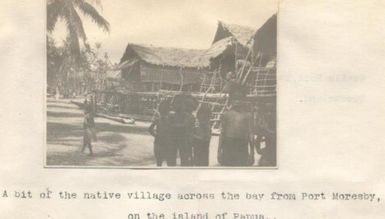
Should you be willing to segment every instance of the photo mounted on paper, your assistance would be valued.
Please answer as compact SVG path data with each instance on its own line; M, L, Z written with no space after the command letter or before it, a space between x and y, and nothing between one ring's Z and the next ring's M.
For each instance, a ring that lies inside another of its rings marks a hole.
M99 1L95 0L47 0L47 141L45 159L45 167L140 168L256 168L277 166L277 107L276 103L277 89L277 18L278 2L269 0L238 1L210 1L168 0L164 1L138 0Z

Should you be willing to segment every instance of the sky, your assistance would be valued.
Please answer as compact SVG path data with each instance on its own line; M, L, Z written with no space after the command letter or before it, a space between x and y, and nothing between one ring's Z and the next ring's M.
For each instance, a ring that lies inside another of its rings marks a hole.
M234 24L245 25L258 28L271 16L278 11L278 0L107 0L102 0L102 7L96 6L101 15L110 23L111 29L109 33L104 32L100 29L87 17L83 17L83 24L90 44L98 43L102 44L103 51L107 52L112 62L119 62L128 43L134 43L147 44L157 46L176 47L198 49L205 49L209 48L213 40L217 25L218 20L228 23ZM53 36L59 42L65 39L66 31L63 22L59 22L56 26Z

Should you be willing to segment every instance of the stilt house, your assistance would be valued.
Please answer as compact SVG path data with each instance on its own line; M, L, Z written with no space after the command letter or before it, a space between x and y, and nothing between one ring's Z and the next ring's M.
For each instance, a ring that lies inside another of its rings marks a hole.
M119 67L121 71L121 76L131 90L139 92L157 92L160 90L187 91L198 91L203 73L208 70L209 62L210 61L203 56L204 50L185 49L177 48L156 47L147 45L142 45L129 43L121 59Z

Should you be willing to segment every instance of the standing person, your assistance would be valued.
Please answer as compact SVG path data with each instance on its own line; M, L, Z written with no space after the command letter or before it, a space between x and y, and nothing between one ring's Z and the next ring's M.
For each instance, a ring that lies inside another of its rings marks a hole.
M94 119L90 112L89 111L85 111L83 126L83 146L81 152L84 153L85 149L88 148L91 156L92 154L93 156L92 143L92 139L95 138L95 124Z
M89 105L91 112L94 117L95 113L95 105L94 98L91 94L90 99L90 101Z
M186 92L182 94L184 101L184 110L186 117L186 126L187 132L186 136L187 140L184 149L189 160L185 164L185 165L181 161L182 166L192 166L194 164L193 161L193 136L196 119L193 113L197 108L198 104L198 101L188 92Z
M194 166L208 166L209 164L209 149L211 137L211 125L210 121L212 113L210 108L206 105L201 105L197 112L197 123L194 130L193 143L193 162Z
M91 94L90 100L89 107L91 111L93 117L95 117L97 113L97 105L96 96L92 95Z
M182 166L192 166L192 147L191 142L192 132L194 124L193 116L189 113L186 112L185 96L181 95L174 96L174 99L172 105L172 110L169 115L168 122L170 130L170 145L172 154L170 154L170 158L175 159L175 165L176 163L176 159L177 151L179 152L180 160Z
M258 103L258 104L254 106L254 119L255 137L256 135L255 142L255 148L257 153L260 154L261 154L262 145L261 145L265 138L264 133L263 127L265 123L265 120L263 112L263 105L260 103Z
M170 148L168 140L169 140L169 135L168 131L167 118L170 110L170 106L169 101L165 100L161 101L158 107L158 111L159 115L152 123L149 128L149 131L154 138L154 154L156 161L156 166L162 166L163 162L166 161L168 166L175 166L175 163L173 157L174 152Z
M261 157L258 163L259 166L276 166L276 155L277 157L276 150L276 111L275 104L270 103L266 103L264 107L264 118L260 125L261 127L261 135L264 135L265 147L261 149L261 144L257 144L256 148L258 153L262 156Z
M252 114L247 109L243 101L246 95L246 92L244 87L238 84L233 84L230 88L229 95L231 106L230 110L224 113L221 118L221 131L218 150L218 162L224 166L248 166L254 164L254 148L253 123Z
M85 97L83 104L84 113L85 112L91 112L90 104L87 97Z

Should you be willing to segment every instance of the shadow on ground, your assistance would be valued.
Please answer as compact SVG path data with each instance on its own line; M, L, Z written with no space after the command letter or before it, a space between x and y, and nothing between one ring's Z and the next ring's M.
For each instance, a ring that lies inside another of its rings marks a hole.
M48 111L47 113L47 117L59 117L63 118L76 117L78 118L84 116L84 114L82 113L65 112L58 112L52 111Z

